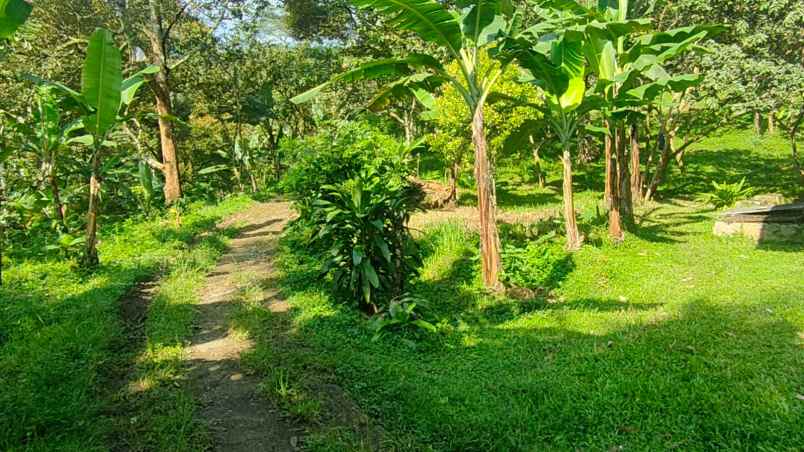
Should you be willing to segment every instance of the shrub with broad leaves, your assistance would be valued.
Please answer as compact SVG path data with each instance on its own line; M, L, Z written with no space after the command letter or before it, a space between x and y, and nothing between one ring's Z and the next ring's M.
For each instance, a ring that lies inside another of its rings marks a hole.
M380 306L402 293L408 280L416 274L420 261L419 253L407 227L410 214L418 206L422 199L421 191L412 184L385 178L378 169L367 169L359 175L340 184L325 186L321 197L313 203L313 228L315 232L313 240L328 247L329 251L324 271L332 274L337 287L346 291L356 300L361 308L371 313L376 313Z
M389 306L390 301L403 293L409 280L416 275L420 264L420 254L407 226L411 213L418 209L423 199L422 189L411 180L412 166L406 148L391 137L363 123L346 123L342 128L325 130L317 136L298 141L295 156L296 162L283 181L284 188L292 197L300 215L293 226L313 249L322 251L325 259L323 272L332 276L337 288L364 311L373 314Z

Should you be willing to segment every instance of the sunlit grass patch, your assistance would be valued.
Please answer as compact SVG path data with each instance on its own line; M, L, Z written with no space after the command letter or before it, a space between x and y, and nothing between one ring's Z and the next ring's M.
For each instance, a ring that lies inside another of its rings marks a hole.
M141 223L131 221L111 226L102 232L100 246L101 266L94 274L80 272L73 261L24 261L4 270L4 285L0 290L2 301L0 320L0 412L15 416L0 416L0 448L12 450L23 446L33 450L86 450L105 449L112 435L119 440L114 413L106 412L112 405L114 381L109 381L108 373L118 373L132 361L143 373L138 377L150 382L143 387L152 388L173 378L191 316L192 291L203 266L213 262L222 249L225 233L213 234L192 247L190 242L199 234L213 227L221 217L248 206L248 198L233 198L215 206L194 205L183 217L181 226L163 218ZM145 328L148 339L145 351L139 356L128 356L127 345L119 315L119 301L134 285L160 273L166 274L165 283L152 303L149 321ZM178 396L162 408L173 406L178 415L164 414L164 420L180 422L181 415L190 413L189 398ZM162 413L146 420L162 431L169 431L157 419ZM137 432L142 423L130 428Z
M424 251L424 266L410 292L427 300L439 326L436 334L413 341L408 334L387 335L375 341L366 319L339 305L324 281L312 283L317 263L313 256L288 247L279 258L285 275L283 287L291 304L292 346L254 357L259 369L291 368L297 380L323 378L341 386L385 429L387 446L399 450L628 450L709 449L796 450L804 438L804 405L801 401L804 361L801 346L804 335L804 254L798 246L768 250L743 239L712 236L715 212L697 203L681 200L654 204L641 209L624 245L614 246L605 239L588 241L581 251L572 255L574 266L552 290L529 299L485 294L477 278L477 236L462 222L429 223L416 235ZM317 435L312 443L323 450L339 447L342 435ZM693 175L700 156L695 150L688 157L688 176L674 175L680 188ZM776 166L784 157L769 151ZM684 189L694 193L694 183ZM521 195L522 187L510 191Z

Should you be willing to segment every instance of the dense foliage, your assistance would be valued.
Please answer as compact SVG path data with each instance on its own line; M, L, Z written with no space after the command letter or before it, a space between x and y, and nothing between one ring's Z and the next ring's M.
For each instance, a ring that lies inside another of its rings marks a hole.
M288 167L280 183L281 189L292 197L299 212L301 221L311 220L314 201L323 198L329 187L357 177L365 170L371 171L393 183L401 183L409 174L410 163L404 147L397 139L380 131L376 127L364 122L348 122L344 123L334 123L322 128L317 134L297 139L287 139L282 142L280 151L285 157Z
M332 273L336 286L343 289L367 311L376 313L378 305L387 305L390 300L402 294L410 278L417 274L420 263L419 253L407 227L411 212L416 210L423 197L417 187L404 178L398 179L388 172L388 168L380 167L362 169L359 174L336 185L324 186L324 192L313 204L312 223L313 243L325 246L329 250L323 272Z
M311 137L283 142L282 147L287 152L292 163L281 183L282 188L293 197L295 209L300 213L295 225L310 244L326 251L323 272L332 273L336 286L348 293L348 298L371 312L403 292L408 281L417 272L418 252L407 227L410 214L417 209L422 199L421 190L411 181L412 165L404 146L394 138L365 123L334 124Z
M804 169L798 149L804 115L804 3L793 0L602 0L0 0L0 373L0 450L209 450L220 448L223 433L254 449L257 442L240 428L276 424L249 432L288 437L269 443L308 450L607 450L724 449L797 450L804 441L801 338L802 248L795 224L756 224L757 241L713 236L719 211L758 194L745 204L793 200L804 195ZM217 386L199 397L199 373ZM206 405L224 400L227 410ZM228 245L232 251L212 269Z
M545 236L546 240L531 241L521 246L511 244L504 246L502 255L505 268L503 277L504 281L511 286L535 290L549 290L557 286L560 282L572 269L571 259L560 245L549 242L550 236Z

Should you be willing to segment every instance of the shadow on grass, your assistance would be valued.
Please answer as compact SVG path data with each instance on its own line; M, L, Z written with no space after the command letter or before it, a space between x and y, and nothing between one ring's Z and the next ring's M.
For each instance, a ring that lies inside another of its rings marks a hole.
M681 243L688 237L698 233L691 231L686 226L710 221L711 217L707 215L711 210L693 210L687 207L676 210L667 211L667 207L655 207L641 214L636 215L634 224L628 226L628 230L637 237L648 242L659 243Z
M801 328L765 306L788 305L798 294L784 291L763 291L749 304L724 304L691 295L672 304L622 302L608 298L572 298L565 300L536 297L522 301L493 298L477 288L473 242L453 250L435 275L414 285L414 294L437 302L436 310L446 323L439 333L411 345L411 335L402 333L375 340L364 317L350 308L334 305L302 256L295 257L280 282L293 307L281 321L289 323L282 343L266 339L263 353L252 357L266 372L288 372L298 381L321 381L343 388L363 412L369 412L385 429L383 443L388 449L409 450L570 450L580 445L593 450L625 449L646 450L699 450L717 447L779 450L794 449L801 443L803 410L796 398L804 375L804 364L797 344ZM692 209L649 211L639 225L648 240L672 243L698 233L685 226L710 220L706 215ZM424 259L433 259L440 250L468 240L460 237L441 242L425 241Z
M788 242L777 240L760 240L757 244L757 249L771 251L791 252L792 253L804 252L804 237L802 237L797 240L794 239Z
M798 346L799 327L757 305L725 305L694 297L668 310L660 303L626 303L604 298L571 299L555 304L539 299L522 302L506 302L477 309L477 315L487 320L448 330L413 348L404 345L403 336L389 336L375 342L362 317L346 307L331 308L318 292L286 286L286 293L296 301L285 322L292 322L282 345L271 344L263 356L254 357L264 369L286 368L300 379L317 379L343 387L364 411L369 409L385 429L384 442L399 449L494 450L571 449L581 443L592 449L609 449L612 444L643 450L704 449L709 446L780 450L798 447L803 434L798 427L804 415L796 399L804 373ZM439 293L448 306L472 305L480 295L467 288L464 271L448 272L442 280L417 287L417 291ZM780 302L797 294L764 292L760 304ZM456 267L466 264L466 256L459 256Z
M794 197L800 194L802 189L797 180L797 176L792 169L792 164L789 158L777 157L750 151L746 148L701 149L690 152L687 156L686 171L682 174L676 167L667 179L669 183L661 189L662 198L691 198L699 194L712 192L712 182L739 182L742 178L746 178L746 186L752 188L759 193L779 193L789 197Z
M662 304L654 303L628 303L613 299L575 299L567 301L560 301L542 296L521 301L509 300L484 307L479 313L482 318L487 320L489 324L494 325L508 322L522 316L540 312L545 313L552 311L583 311L593 313L647 311L658 308Z

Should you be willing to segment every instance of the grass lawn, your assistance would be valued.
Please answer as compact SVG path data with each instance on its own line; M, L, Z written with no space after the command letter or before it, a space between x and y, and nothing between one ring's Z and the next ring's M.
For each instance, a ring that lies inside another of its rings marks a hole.
M182 216L181 225L168 218L119 224L103 231L99 250L102 264L96 272L89 275L78 270L74 261L54 260L16 262L4 272L4 283L0 291L0 450L107 450L110 443L136 450L194 450L200 434L192 419L193 401L174 384L179 372L184 340L190 333L195 293L208 267L213 265L224 248L228 230L213 230L219 219L250 205L247 198L231 198L215 206L194 205ZM140 344L129 343L120 314L120 300L138 283L161 275ZM143 390L131 400L119 400L129 377ZM143 417L130 418L122 403L131 403Z
M644 208L622 247L595 240L571 257L571 264L550 295L523 299L489 296L480 289L476 266L476 237L461 221L429 226L419 237L426 253L424 269L412 292L430 302L430 315L439 322L438 333L386 335L377 340L362 315L332 299L327 282L317 282L317 261L287 238L280 262L284 272L282 285L292 307L289 314L273 315L255 308L247 325L258 344L246 360L253 369L265 375L266 392L314 424L328 415L316 403L327 384L341 386L381 431L384 450L799 450L804 441L804 246L758 245L741 238L716 238L711 233L715 212L689 200L708 189L711 179L732 182L743 177L756 189L791 194L797 189L784 142L776 138L755 140L748 134L731 134L701 143L688 156L686 174L672 174L662 202ZM554 209L560 201L555 175L543 191L525 179L505 179L506 169L500 169L501 184L518 198L502 209ZM323 429L307 443L312 450L353 450L370 444L363 430ZM580 186L581 211L593 210L599 194ZM591 238L603 236L600 225L587 226Z

